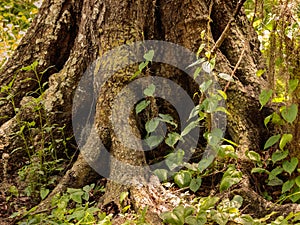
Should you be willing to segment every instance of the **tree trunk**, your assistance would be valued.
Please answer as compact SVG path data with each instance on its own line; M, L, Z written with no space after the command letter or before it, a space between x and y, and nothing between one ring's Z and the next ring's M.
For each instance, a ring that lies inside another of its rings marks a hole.
M206 30L206 49L211 49L222 34L228 22L233 18L236 7L236 3L223 0L211 2L207 1L183 1L171 3L165 0L116 1L112 0L45 0L36 18L14 54L1 71L0 78L1 87L7 86L14 79L12 87L0 94L2 101L0 107L0 152L10 154L9 160L13 166L9 172L11 175L24 165L18 159L28 157L25 152L13 150L26 147L22 138L10 135L20 130L24 121L38 121L37 113L28 105L34 102L41 104L47 118L47 125L56 124L66 127L65 133L72 135L72 107L76 109L74 113L80 113L85 110L78 102L73 102L76 88L82 76L97 57L102 56L110 50L121 45L146 40L162 40L178 44L196 53L202 41L200 35L201 31ZM259 110L258 98L261 88L267 84L264 79L256 76L256 72L261 66L257 37L241 9L232 23L223 43L216 51L217 58L215 72L231 74L235 65L240 62L234 75L235 83L231 83L227 90L228 99L227 106L230 113L227 119L227 136L239 145L238 149L241 161L247 162L245 150L260 150L268 134L262 123L266 113ZM102 88L96 105L96 116L93 124L96 129L90 139L98 135L111 155L121 161L136 167L146 166L146 158L143 151L134 151L121 142L113 129L111 118L113 100L130 81L131 76L139 69L136 64L117 72ZM156 206L164 192L157 193L153 200L153 190L161 188L154 178L144 177L145 171L131 175L137 177L142 187L133 185L132 180L126 184L128 174L123 176L119 171L125 170L115 162L107 163L104 156L100 164L110 177L117 178L120 182L109 181L103 201L104 205L112 201L119 206L119 194L129 190L131 199L139 209L147 205ZM76 161L47 199L43 202L44 208L54 194L62 191L71 186L80 187L96 177L84 159L85 155L81 153ZM196 85L188 82L184 74L164 65L154 66L152 74L158 74L176 82L183 87L192 95ZM48 69L40 80L47 90L43 93L34 92L39 88L34 71L19 71L23 67L38 60L37 72ZM82 151L97 148L97 144L87 137L87 143L82 143ZM136 137L140 137L136 120L131 116L129 122ZM88 93L83 93L80 102L93 104L93 100ZM157 217L149 217L153 224L159 224ZM120 132L126 140L127 131L121 127ZM28 139L29 145L41 145ZM142 144L138 142L134 145L142 149ZM223 89L227 84L220 79ZM61 135L55 129L53 135ZM31 140L42 140L34 136ZM91 87L95 84L91 77ZM63 147L57 145L58 151ZM99 158L102 153L96 152ZM157 208L156 213L163 211ZM140 198L141 192L144 199Z

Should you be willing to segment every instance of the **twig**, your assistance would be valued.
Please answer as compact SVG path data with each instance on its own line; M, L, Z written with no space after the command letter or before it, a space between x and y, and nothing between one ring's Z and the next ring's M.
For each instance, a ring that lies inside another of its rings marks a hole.
M221 45L227 36L228 33L232 22L235 20L238 14L241 9L242 5L244 4L246 0L239 0L239 1L236 7L232 17L228 22L225 28L219 38L216 42L211 52L214 53Z
M236 71L240 64L245 52L246 48L246 43L245 41L244 46L242 52L238 60L238 61L235 66L233 72L232 70L231 77L233 78ZM230 83L230 81L228 81L224 89L224 92L226 92L229 87Z

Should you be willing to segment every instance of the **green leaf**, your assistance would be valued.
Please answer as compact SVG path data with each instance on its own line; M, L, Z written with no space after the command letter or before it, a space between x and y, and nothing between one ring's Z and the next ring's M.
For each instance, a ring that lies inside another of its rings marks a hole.
M300 176L297 176L295 180L296 185L299 187L300 187Z
M148 62L141 62L139 65L139 71L142 72L142 70L150 63Z
M161 182L166 181L168 177L168 171L165 169L156 169L153 173L158 177Z
M145 127L146 131L149 133L154 132L158 126L160 121L158 118L152 118L152 119L146 122Z
M71 188L67 188L67 193L71 194L74 193L78 192L82 192L82 190L80 189Z
M199 75L202 70L202 68L201 67L197 67L194 73L194 79L196 79Z
M206 109L207 114L208 113L212 113L216 111L218 107L219 102L218 99L214 98L209 98L211 99L206 99L208 102Z
M293 195L290 195L289 198L293 203L297 202L300 198L300 188L299 187L295 189Z
M298 112L298 106L297 104L293 104L289 107L285 106L282 108L281 114L284 119L285 120L290 123L293 123L297 116Z
M198 165L198 169L200 172L201 173L207 168L209 167L214 160L215 157L212 155L211 155L207 158L202 158Z
M197 216L198 217L193 216L189 216L185 219L185 223L189 225L205 225L207 221L206 217L205 216L201 217Z
M200 64L206 60L203 58L201 58L199 59L186 67L187 68L189 68ZM198 66L197 70L199 68ZM202 69L201 67L200 69Z
M145 56L143 56L145 60L150 61L152 61L154 54L154 50L149 50L148 52L143 55Z
M221 96L224 100L227 100L227 95L224 91L220 90L217 90L217 91Z
M174 182L181 188L183 188L189 186L192 177L190 172L188 171L181 171L177 173L176 174L174 177Z
M273 163L275 164L275 163L284 159L288 156L289 152L290 151L286 150L284 151L277 151L273 153L271 158Z
M196 178L194 178L192 179L190 184L189 187L191 191L196 192L198 190L199 190L200 187L202 183L202 178L200 177Z
M177 127L177 125L174 121L172 116L168 114L159 114L159 120L163 122L167 123L175 127L176 129Z
M70 215L67 216L67 218L69 221L75 219L79 221L85 216L86 212L83 210L78 210L76 211L75 211Z
M264 69L262 70L263 69L259 70L256 72L256 76L260 77L262 75L266 72L265 71Z
M133 74L130 78L130 81L134 79L140 74L141 74L141 71L139 70L135 72L134 75Z
M79 203L81 204L82 202L82 195L85 193L83 191L79 191L79 192L72 193L70 196L70 197L74 202Z
M162 212L160 216L164 223L168 224L177 225L183 225L184 223L184 221L182 221L172 212Z
M277 177L274 177L274 178L268 181L267 185L272 186L281 186L283 183L283 181Z
M184 154L185 154L183 150L179 149L178 150L174 152L167 155L166 160L166 164L170 170L172 170L181 165L182 165L183 161Z
M278 115L275 111L272 115L272 123L275 124L280 125L284 125L285 123L286 122L282 119L281 119L280 115Z
M279 133L278 135L274 135L269 138L266 142L264 146L264 150L270 147L279 141L279 140L281 136Z
M256 168L252 168L251 173L267 173L268 175L269 171L268 170L258 167L254 167Z
M181 134L182 137L186 135L193 129L199 126L199 122L196 120L197 121L193 121L188 124L184 129Z
M234 82L234 80L231 75L224 73L219 73L218 76L223 79L230 82Z
M50 191L49 189L42 188L40 191L40 196L43 201L45 198L46 198Z
M298 163L298 159L294 157L293 158L292 156L291 161L287 161L287 160L283 162L282 167L283 165L283 169L291 175L293 171L297 168Z
M298 79L293 79L289 80L289 85L287 86L289 86L288 90L289 94L293 94L291 93L294 92L296 89L298 85L299 81Z
M155 92L155 88L156 88L154 84L149 85L144 91L144 94L147 96L153 96L154 92Z
M129 193L130 192L122 192L120 195L120 203L122 204L127 197L128 197Z
M259 101L261 105L261 110L263 106L267 104L267 103L270 99L272 95L273 91L271 90L263 90L259 96Z
M144 110L150 103L150 101L146 100L142 100L141 102L137 104L135 110L136 110L136 114L137 114Z
M165 141L166 144L171 147L175 147L174 146L178 141L182 139L182 138L178 133L172 132L173 133L168 133L168 136Z
M275 177L283 172L283 168L279 166L275 168L269 173L269 178L267 179L271 180L275 178L277 178Z
M288 191L294 186L295 182L295 180L293 179L291 180L289 180L285 182L282 186L282 193L284 193Z
M287 143L291 141L293 139L293 135L291 134L283 134L280 141L279 146L282 151L283 149Z
M259 154L253 151L246 151L246 156L251 160L257 162L261 162L261 158Z
M238 209L242 206L243 202L243 197L239 195L235 195L231 201L233 203L234 207Z
M211 132L207 134L207 140L209 145L215 147L219 145L221 141L223 134L222 130L218 128L214 128Z
M148 137L145 140L149 147L152 148L156 147L157 146L163 141L164 137L163 137L159 135L152 135Z
M84 186L83 188L83 192L84 191L87 193L89 193L95 186L94 182L93 184Z
M212 80L209 80L204 82L199 86L201 87L199 87L201 92L203 93L211 86L212 82Z
M264 119L264 124L266 128L267 126L267 125L270 121L272 118L273 114L272 114L268 116Z
M215 68L216 58L214 57L212 58L211 59L209 62L211 66L211 71Z
M226 190L232 186L233 185L239 183L242 178L242 173L236 169L234 165L229 165L228 169L227 169L222 178L220 185L220 190L221 192Z
M197 53L196 54L198 58L201 52L202 52L206 45L207 44L202 43L199 47Z

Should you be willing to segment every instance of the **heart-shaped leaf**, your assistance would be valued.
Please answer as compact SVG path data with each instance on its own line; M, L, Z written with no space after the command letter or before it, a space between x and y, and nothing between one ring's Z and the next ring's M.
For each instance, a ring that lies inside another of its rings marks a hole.
M179 149L175 152L171 153L167 155L166 160L166 164L170 170L172 170L179 166L180 165L182 165L184 155L184 151L180 149Z
M273 91L271 90L263 90L259 96L259 101L261 105L261 108L269 101L272 95Z
M273 153L271 158L273 163L275 164L277 162L284 159L288 156L289 152L290 151L286 150L284 151L277 151Z
M281 112L281 114L284 119L285 120L290 123L294 123L292 122L296 119L298 112L298 105L296 104L292 104L292 105L288 107L286 106L284 106Z
M191 173L188 171L181 171L177 173L174 177L174 182L181 188L189 186L192 176L191 178Z
M160 121L158 118L152 118L152 119L146 122L145 127L146 131L149 133L154 132L158 126Z
M293 179L291 180L289 180L285 182L282 186L282 193L284 193L288 191L294 186L295 182L295 180Z
M196 178L194 178L192 179L190 184L189 186L190 190L193 190L191 191L196 192L200 187L202 182L202 178L200 177Z
M248 151L247 150L246 155L250 160L257 162L261 162L261 158L259 154L253 151Z
M289 80L289 86L288 84L289 90L288 89L289 93L290 94L294 91L295 91L298 85L299 81L298 79L294 79L292 80L293 79Z
M287 160L283 162L283 169L291 175L294 170L295 170L298 164L298 159L294 157L293 158L292 156L291 161L287 161Z
M148 61L152 61L154 54L154 50L152 50L148 51L147 53L145 53L143 57L144 57L144 59Z
M160 181L166 181L168 177L168 171L165 169L156 169L153 173L158 177Z
M42 188L40 191L40 196L43 201L45 198L46 198L50 191L49 189Z
M154 92L155 92L155 88L156 88L154 84L149 85L144 91L144 94L147 96L153 96Z
M171 147L175 147L174 146L178 141L182 139L182 138L178 133L172 132L173 133L169 133L168 136L165 141L166 144Z
M152 148L156 147L157 146L163 141L164 137L163 137L159 135L152 135L148 137L145 140L149 147Z

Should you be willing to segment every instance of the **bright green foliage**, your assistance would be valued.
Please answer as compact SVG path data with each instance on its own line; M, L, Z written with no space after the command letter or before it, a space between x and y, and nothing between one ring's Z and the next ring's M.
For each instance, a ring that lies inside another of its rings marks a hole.
M8 58L16 48L19 42L26 32L27 29L32 21L33 17L37 14L38 10L37 6L40 5L40 0L36 1L24 0L2 0L0 3L0 67L5 63Z
M266 142L264 146L264 149L266 149L272 146L278 142L281 136L279 133L278 135L274 135L269 138Z
M229 165L228 168L224 174L221 181L220 187L220 191L224 191L228 189L233 185L239 183L242 178L242 172L238 171L235 167L234 165Z
M269 101L272 95L273 91L271 90L263 90L260 95L259 97L259 101L261 105L261 108L266 105L268 101Z
M298 106L297 104L293 104L290 106L283 106L281 112L282 117L288 122L291 123L293 123L296 118L298 114Z
M99 224L112 225L111 221L112 215L107 215L99 211L101 210L97 207L95 202L89 202L91 192L96 192L97 190L94 184L84 186L82 189L67 188L66 193L61 194L63 195L58 194L52 198L52 208L49 215L45 213L35 213L35 209L25 212L25 216L26 220L24 220L18 223L19 225L32 224L64 224L68 225L77 224ZM75 204L75 206L70 206ZM30 214L33 213L33 215Z

